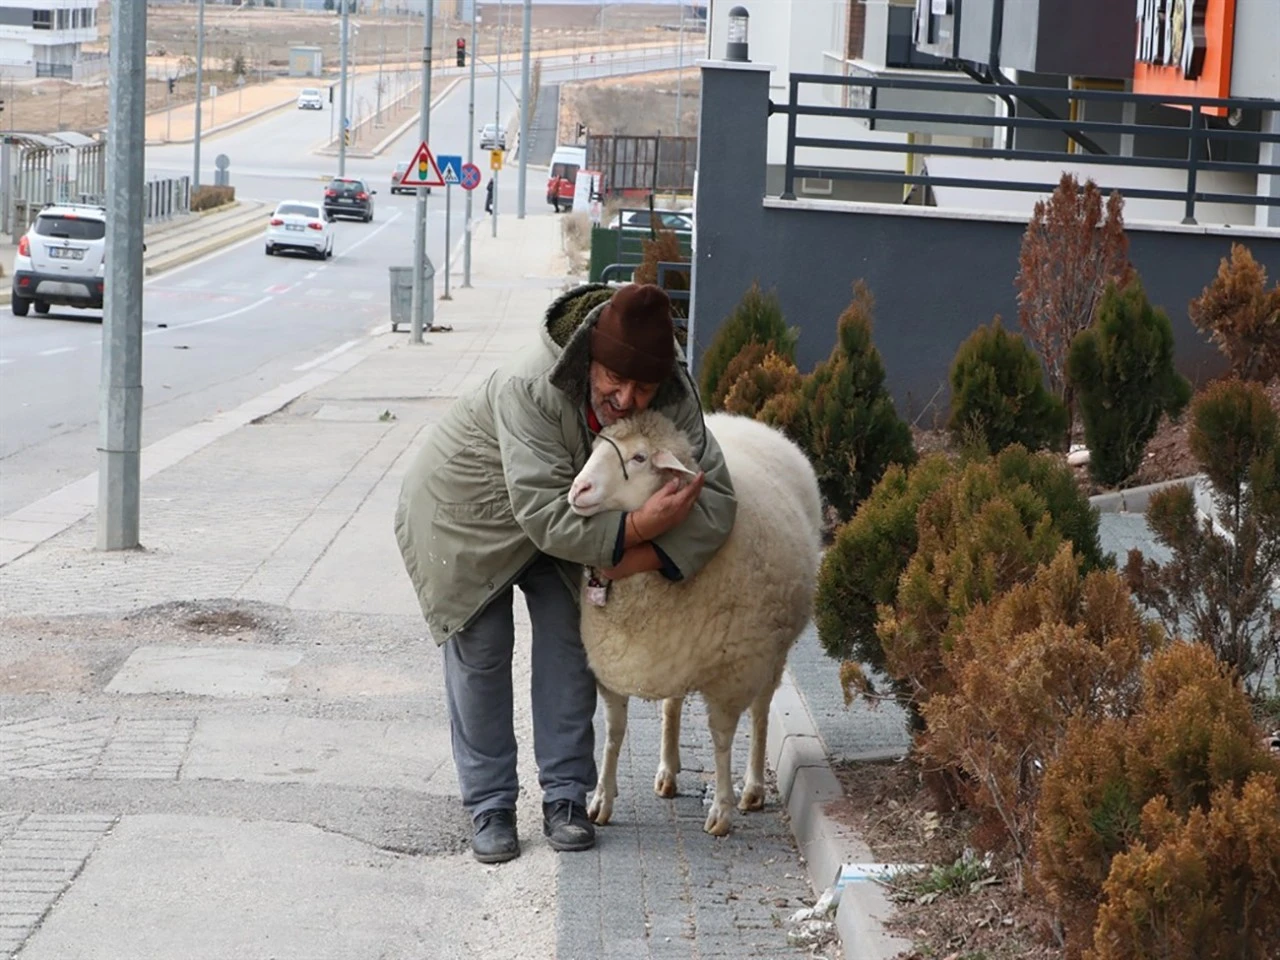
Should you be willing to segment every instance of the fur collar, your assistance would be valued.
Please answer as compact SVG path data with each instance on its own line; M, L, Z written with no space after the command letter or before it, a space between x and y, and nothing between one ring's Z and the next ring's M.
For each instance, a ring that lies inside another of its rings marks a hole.
M584 295L599 291L612 289L608 284L586 283L573 288L555 299L546 311L542 334L548 346L560 354L549 376L551 385L564 392L577 407L585 406L589 395L590 330L597 320L607 301L595 304L563 343L558 342L552 331L564 325L558 322L573 308L574 302ZM697 401L698 396L687 373L682 372L685 366L685 355L676 341L676 364L680 367L659 388L652 405L655 409L666 409L677 405L687 398Z

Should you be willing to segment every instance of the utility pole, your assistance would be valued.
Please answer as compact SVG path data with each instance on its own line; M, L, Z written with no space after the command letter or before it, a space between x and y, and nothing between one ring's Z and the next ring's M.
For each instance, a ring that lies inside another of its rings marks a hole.
M522 73L519 142L518 205L517 219L524 219L526 202L526 179L528 120L531 108L529 103L530 85L531 0L523 0Z
M192 181L192 189L200 186L200 157L202 114L203 80L204 18L204 0L198 0L197 37L196 78L195 125L194 142L194 171Z
M411 333L410 342L416 344L423 343L424 319L424 309L433 297L426 289L426 267L429 261L426 246L427 188L419 186L416 190L416 215L414 241L414 275L412 293ZM419 131L421 143L429 143L430 97L433 23L434 19L434 0L427 0L424 18L424 31Z
M681 112L682 90L683 60L683 40L685 5L683 0L681 0L680 9L678 59L675 133L678 138L681 134Z
M504 11L503 0L499 0L496 65L495 106L495 139L501 144L503 134L500 115L500 105L502 85L502 63L503 15ZM492 226L492 236L497 237L497 226L499 202L499 171L492 171L493 194L491 222Z
M467 147L467 162L474 165L475 123L475 103L476 61L478 56L477 39L477 25L480 18L478 0L472 6L470 80ZM464 279L461 287L471 288L471 255L473 190L467 190L465 204L466 227L464 241Z
M141 419L143 394L142 366L144 160L146 79L146 4L141 2L118 2L111 5L109 116L107 143L107 191L106 280L103 325L103 346L100 394L97 547L103 550L133 549L139 545Z
M340 90L341 112L339 128L339 176L345 176L346 144L349 118L348 105L348 56L349 10L351 0L339 0L342 6L341 15L340 62Z

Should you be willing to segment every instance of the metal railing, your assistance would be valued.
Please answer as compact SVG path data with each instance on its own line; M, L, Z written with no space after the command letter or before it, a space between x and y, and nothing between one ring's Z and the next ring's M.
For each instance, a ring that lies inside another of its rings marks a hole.
M1220 124L1219 116L1239 117L1257 111L1280 111L1280 101L1145 94L1108 90L1052 88L920 78L792 73L787 104L769 103L769 115L787 115L786 156L782 199L795 200L795 180L800 177L938 187L1050 193L1058 184L1013 180L804 165L795 160L798 148L1051 162L1184 171L1186 184L1181 190L1155 187L1116 187L1127 198L1182 202L1185 208L1183 223L1194 224L1197 203L1280 206L1280 197L1200 190L1198 180L1201 173L1280 174L1280 164L1211 158L1209 144L1280 145L1280 134ZM1048 101L1182 108L1188 113L1186 125L1072 119L1059 117L982 115L878 107L878 93L887 89L1020 100L1033 106ZM1074 152L994 146L894 142L869 138L801 136L796 129L800 117L830 117L893 122L896 130L915 123L945 134L947 129L982 127L1058 132L1085 149ZM1165 138L1182 144L1180 156L1133 156L1104 152L1089 134ZM836 107L827 103L800 103L800 87L834 85L865 88L864 106ZM1099 183L1105 193L1112 189Z

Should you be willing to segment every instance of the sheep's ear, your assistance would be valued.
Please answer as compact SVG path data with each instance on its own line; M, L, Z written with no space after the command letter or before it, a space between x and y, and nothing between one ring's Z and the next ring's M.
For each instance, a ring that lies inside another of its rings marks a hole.
M654 466L660 469L671 470L692 476L696 473L687 467L670 451L660 450L654 454L653 459Z

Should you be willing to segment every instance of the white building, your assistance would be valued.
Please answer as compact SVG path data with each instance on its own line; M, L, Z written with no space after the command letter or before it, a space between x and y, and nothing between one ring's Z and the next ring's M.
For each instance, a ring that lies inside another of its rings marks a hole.
M17 79L42 76L82 79L77 65L86 59L81 46L99 39L97 0L0 0L0 73Z

